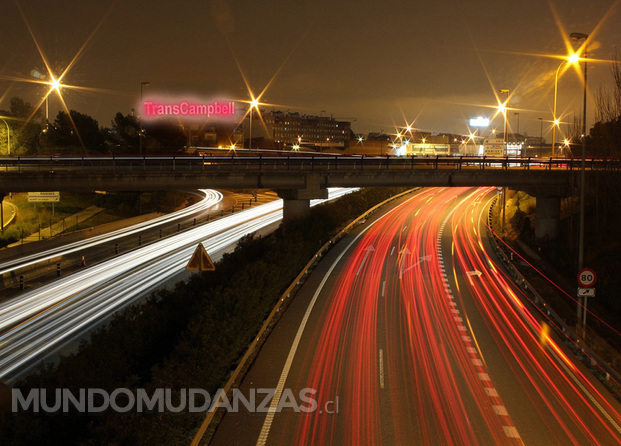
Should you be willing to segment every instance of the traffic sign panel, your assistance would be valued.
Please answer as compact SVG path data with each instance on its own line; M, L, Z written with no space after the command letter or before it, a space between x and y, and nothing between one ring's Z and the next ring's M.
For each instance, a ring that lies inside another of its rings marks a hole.
M596 275L595 271L590 268L584 268L579 272L577 277L579 285L586 288L592 287L596 283L597 279L597 275Z
M579 287L577 293L578 297L595 297L595 288L587 288Z
M191 258L186 267L186 270L198 270L199 272L208 271L215 271L215 266L213 262L207 253L203 245L199 241L199 243Z

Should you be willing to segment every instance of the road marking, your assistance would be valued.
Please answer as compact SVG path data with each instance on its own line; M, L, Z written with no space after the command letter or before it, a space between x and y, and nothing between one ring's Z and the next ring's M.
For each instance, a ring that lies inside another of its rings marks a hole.
M285 383L307 322L320 293L328 279L337 265L349 250L353 244L357 242L360 237L376 223L382 220L383 216L370 224L355 237L340 254L328 270L317 288L308 306L297 332L282 371L269 408L256 444L262 446L266 444L270 429L283 392Z
M395 248L395 246L393 246L391 250L390 255L393 255Z
M507 437L512 438L521 438L516 428L512 426L503 426L503 429Z
M486 387L485 390L486 394L491 397L498 397L499 395L497 391L494 387Z
M478 373L478 376L480 380L485 381L489 381L491 380L489 374L487 373Z
M501 416L508 416L508 413L504 405L494 405L491 407L493 407L495 414Z
M384 297L385 295L385 284L386 284L384 280L382 283L382 289L381 296Z
M366 248L365 253L365 254L356 273L356 276L358 276L369 255L371 251L372 252L375 251L375 250L371 244L370 246Z
M384 367L383 354L383 350L379 348L379 370L380 388L384 390Z

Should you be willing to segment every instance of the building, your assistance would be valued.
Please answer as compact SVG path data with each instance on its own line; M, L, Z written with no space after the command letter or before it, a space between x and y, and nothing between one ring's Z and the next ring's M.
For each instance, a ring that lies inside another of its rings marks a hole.
M273 111L262 115L269 134L268 138L272 139L277 147L285 149L294 146L304 148L317 149L332 148L347 149L351 138L351 123L347 121L340 121L330 117L302 115L296 112Z

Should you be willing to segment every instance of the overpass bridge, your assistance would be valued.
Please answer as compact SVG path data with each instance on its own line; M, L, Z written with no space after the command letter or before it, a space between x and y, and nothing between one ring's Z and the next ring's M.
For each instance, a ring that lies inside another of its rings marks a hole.
M284 220L301 217L308 212L311 199L327 198L327 188L335 187L496 186L525 190L537 197L537 209L536 236L553 238L557 236L561 197L578 195L581 161L576 159L533 158L447 157L408 157L304 156L170 156L32 157L0 158L0 198L10 192L49 191L135 191L193 189L198 188L235 189L265 188L275 190L284 201ZM586 180L600 172L619 171L621 166L617 160L588 159L585 163Z

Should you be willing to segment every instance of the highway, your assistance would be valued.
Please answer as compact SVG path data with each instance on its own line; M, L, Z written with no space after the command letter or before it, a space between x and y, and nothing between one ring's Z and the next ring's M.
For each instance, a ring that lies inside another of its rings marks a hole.
M282 217L282 199L247 209L142 247L65 276L37 288L25 292L0 304L0 380L10 383L38 363L102 322L116 311L140 299L150 291L183 273L185 267L198 243L202 243L215 262L243 236L280 221ZM330 190L330 199L349 193L348 189ZM324 200L314 200L312 204L316 204Z
M531 445L570 444L621 444L621 405L567 351L561 340L547 328L542 315L527 304L519 289L508 280L492 253L485 226L489 203L495 192L494 188L431 188L404 199L387 212L370 219L337 245L315 270L274 329L238 390L247 397L255 389L275 389L267 411L249 411L243 407L224 416L212 440L213 445L250 444L314 445L319 444L524 444ZM314 404L292 404L291 395L300 403L300 392L312 392L316 410L301 410Z
M102 245L106 243L112 243L126 237L136 234L174 222L208 209L222 201L223 196L220 192L213 190L200 190L204 197L200 201L192 205L177 211L154 218L131 226L70 243L7 261L0 264L0 275L13 272L19 269L24 268L64 256L77 252L84 252L94 247Z

